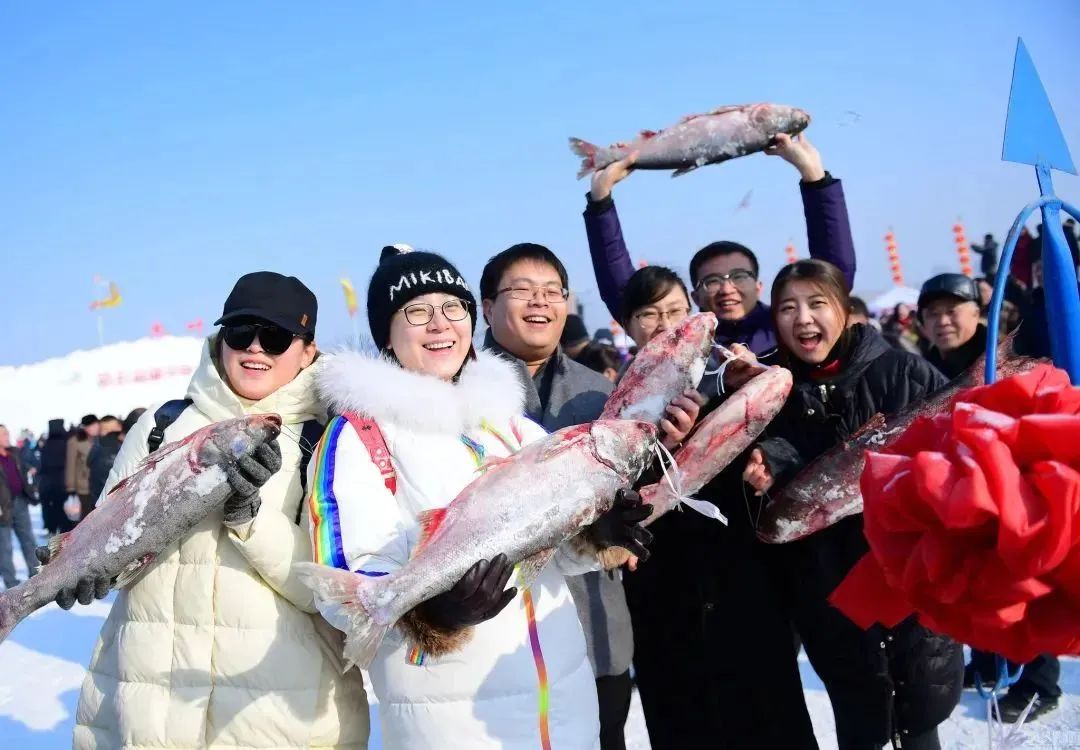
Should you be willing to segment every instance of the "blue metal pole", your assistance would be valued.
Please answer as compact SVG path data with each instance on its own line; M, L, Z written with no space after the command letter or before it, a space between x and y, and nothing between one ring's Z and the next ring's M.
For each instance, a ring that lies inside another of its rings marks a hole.
M987 350L985 360L985 382L989 384L996 381L997 342L1000 323L1000 312L1004 298L1005 287L1011 265L1012 256L1020 234L1031 214L1041 206L1042 198L1027 205L1019 214L1011 228L1005 242L999 262L987 322Z
M1040 164L1036 168L1041 192L1046 200L1042 206L1043 227L1042 236L1043 284L1045 290L1045 300L1052 355L1055 365L1067 371L1073 384L1080 384L1080 295L1078 295L1076 269L1064 236L1060 215L1061 201L1055 198L1049 168Z

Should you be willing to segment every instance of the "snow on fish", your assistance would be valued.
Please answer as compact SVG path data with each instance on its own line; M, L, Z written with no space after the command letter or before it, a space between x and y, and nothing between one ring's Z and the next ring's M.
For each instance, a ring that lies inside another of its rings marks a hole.
M711 349L717 321L713 313L699 313L683 320L680 324L653 337L638 352L606 403L600 419L628 419L646 421L658 426L667 406L677 397L700 382Z
M577 138L570 138L570 149L582 159L578 179L638 152L638 157L634 165L635 169L674 170L672 177L680 176L703 166L721 162L764 150L779 133L798 134L810 124L810 117L804 110L784 105L761 103L720 107L712 112L684 117L677 125L658 131L644 130L631 142L619 143L603 148Z
M113 586L119 588L131 582L165 550L211 513L220 508L233 492L228 482L227 469L279 435L281 427L280 416L269 414L248 416L216 423L163 447L146 458L135 472L117 484L102 503L71 531L51 538L49 562L27 581L0 594L0 643L29 614L55 600L61 590L74 588L85 577L116 579Z
M381 577L366 577L353 572L310 563L295 563L295 573L324 602L338 604L348 623L344 655L349 665L369 666L386 633L419 604L452 588L475 563L504 553L510 562L519 564L520 588L528 588L564 541L589 544L578 535L612 506L617 491L630 487L653 458L657 439L654 425L626 420L602 420L560 430L506 458L495 460L447 506L420 514L421 537L405 567ZM472 630L467 629L441 643L424 643L430 654L449 653L464 644Z

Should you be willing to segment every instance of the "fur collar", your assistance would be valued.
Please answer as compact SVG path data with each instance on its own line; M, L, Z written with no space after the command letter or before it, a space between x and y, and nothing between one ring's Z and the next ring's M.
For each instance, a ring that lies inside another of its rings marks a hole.
M484 419L499 424L523 413L524 403L523 389L513 365L499 356L479 351L476 360L467 363L459 380L454 384L430 376L407 371L384 357L353 351L343 351L327 357L318 375L318 391L327 407L337 413L356 412L376 420L419 432L458 434L477 427Z

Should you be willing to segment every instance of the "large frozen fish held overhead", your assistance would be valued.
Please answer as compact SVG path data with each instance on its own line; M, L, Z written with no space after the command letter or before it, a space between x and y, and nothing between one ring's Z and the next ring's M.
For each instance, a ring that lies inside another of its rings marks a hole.
M636 169L674 170L673 178L706 165L718 163L764 150L780 132L795 136L810 124L810 117L804 110L784 105L760 103L721 107L708 113L684 117L678 124L659 131L644 130L633 141L616 143L606 148L575 138L570 139L571 150L582 159L578 177L583 177L637 152Z
M368 667L385 635L417 605L452 588L476 562L504 554L511 563L518 563L522 588L534 580L561 544L577 536L612 506L617 490L630 487L654 456L657 430L651 424L626 420L604 420L562 429L504 459L495 460L446 507L420 514L421 538L404 568L376 577L304 562L293 566L299 576L321 601L338 605L347 622L345 656L349 664ZM451 652L462 645L471 629L464 630L461 638L449 639L437 646L425 643L425 650L432 655Z
M117 484L102 503L73 529L50 540L50 561L27 581L0 594L0 642L31 612L55 600L61 590L74 588L81 578L114 579L117 588L135 579L158 555L218 508L233 494L228 478L228 470L278 436L282 422L276 414L248 416L212 424L179 441L166 445L146 458L135 472Z

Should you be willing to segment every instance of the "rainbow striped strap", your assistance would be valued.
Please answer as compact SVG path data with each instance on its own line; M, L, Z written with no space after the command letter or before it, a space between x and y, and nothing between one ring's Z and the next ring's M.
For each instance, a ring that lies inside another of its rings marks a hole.
M343 429L349 423L342 417L334 417L328 425L323 437L317 445L314 460L316 468L308 501L312 522L312 543L315 561L324 565L348 570L341 537L341 526L338 502L334 492L334 481L337 446Z
M549 718L550 692L549 681L545 662L539 638L536 620L534 603L530 589L524 589L522 594L527 618L529 638L538 677L538 725L542 750L551 750Z

